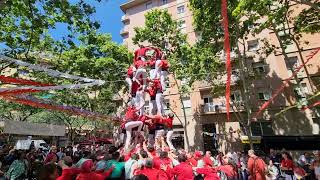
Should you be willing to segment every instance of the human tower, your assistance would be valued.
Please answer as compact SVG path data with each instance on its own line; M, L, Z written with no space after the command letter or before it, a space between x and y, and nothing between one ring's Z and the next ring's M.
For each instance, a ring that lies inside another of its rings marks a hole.
M121 124L122 132L126 136L125 143L125 149L128 150L131 144L139 144L139 137L142 137L147 140L149 146L152 146L159 149L163 144L161 144L166 135L166 142L170 149L175 149L172 143L173 127L173 121L174 115L171 113L165 115L164 110L163 93L166 89L166 80L169 68L169 64L164 53L160 49L152 47L142 47L135 51L133 62L133 64L128 68L126 80L129 88L129 93L130 99L125 112L125 116ZM149 112L145 112L145 99L146 95L149 95ZM148 136L146 139L143 135L143 130L147 131Z

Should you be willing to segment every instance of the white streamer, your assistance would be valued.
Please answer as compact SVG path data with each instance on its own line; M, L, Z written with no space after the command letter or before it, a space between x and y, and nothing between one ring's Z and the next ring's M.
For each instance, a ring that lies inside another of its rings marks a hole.
M92 79L88 78L85 78L68 74L66 73L61 73L61 72L37 65L32 64L30 63L24 62L20 60L15 59L2 55L0 55L0 60L10 62L15 64L19 66L27 67L30 69L41 72L45 72L50 76L55 77L59 77L69 79L76 80L84 82L92 83L93 82L98 83L96 84L101 85L105 83L105 81L101 80Z

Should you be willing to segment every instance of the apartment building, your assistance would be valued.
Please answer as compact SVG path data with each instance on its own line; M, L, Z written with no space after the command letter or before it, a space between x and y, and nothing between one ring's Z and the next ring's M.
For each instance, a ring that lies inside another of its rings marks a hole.
M239 121L247 119L247 110L244 105L244 92L239 84L240 80L236 65L232 75L231 112L231 121L226 123L226 105L225 98L215 95L210 84L204 81L195 83L189 96L180 97L177 86L169 84L168 88L165 94L165 104L178 115L175 121L175 142L178 147L189 145L191 149L229 151L237 151L248 147L247 137ZM320 62L318 53L311 62L295 77L285 89L264 112L251 123L252 134L254 138L255 146L262 149L273 148L300 149L307 148L311 149L319 145L320 122L319 115L314 108L303 111L297 108L293 108L277 116L280 111L295 104L308 96L316 93L319 88ZM313 50L320 47L319 34L304 34L299 40L298 49L295 43L291 44L284 50L288 57L286 61L281 51L268 55L256 53L265 46L262 40L266 40L272 44L279 46L278 37L282 36L293 26L288 26L284 32L275 34L273 31L266 29L256 36L248 35L245 46L241 45L239 49L242 53L246 51L245 67L252 71L250 80L246 79L249 95L250 114L257 112L260 106L269 99L285 80L291 76L294 68L306 61L306 56ZM186 33L191 44L195 43L197 38L192 26L192 13L188 8L188 0L132 0L120 6L124 14L121 19L124 25L120 33L123 38L123 44L133 51L137 48L132 41L134 34L134 27L144 26L144 14L153 8L166 9L172 14L173 18L182 22L181 31ZM305 7L301 5L291 5L293 12L299 12ZM232 52L232 62L235 66L236 54ZM225 60L222 53L221 62ZM223 82L226 77L221 77Z

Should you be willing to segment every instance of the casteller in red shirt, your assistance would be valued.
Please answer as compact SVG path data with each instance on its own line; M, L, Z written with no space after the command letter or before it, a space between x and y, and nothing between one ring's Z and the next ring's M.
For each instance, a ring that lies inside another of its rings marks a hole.
M73 180L76 175L80 173L80 169L72 168L65 168L67 169L63 169L62 172L61 176L60 176L55 180Z
M131 106L127 108L125 116L125 120L128 121L134 121L138 120L139 116L136 112L139 111L133 106Z
M220 180L220 179L217 173L217 170L214 169L210 167L206 167L204 168L197 168L196 171L199 175L200 174L204 175L204 180Z
M168 71L169 67L170 67L168 61L166 60L161 60L160 66L162 71Z
M169 173L171 177L176 177L177 180L193 180L194 178L193 170L191 165L190 165L186 162L187 158L185 154L180 154L178 157L178 162L179 160L180 164L172 168Z
M166 173L162 170L160 170L153 168L153 160L151 159L146 159L145 164L145 168L144 168L141 170L136 171L134 174L137 175L142 174L148 177L149 180L169 180L169 179Z

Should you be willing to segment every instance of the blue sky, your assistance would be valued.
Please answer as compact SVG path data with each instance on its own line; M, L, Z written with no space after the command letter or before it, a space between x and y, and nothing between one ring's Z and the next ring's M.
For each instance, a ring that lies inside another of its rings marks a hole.
M121 17L123 13L120 8L120 5L129 0L110 0L106 1L102 0L102 2L93 4L96 6L96 14L92 17L97 20L101 23L101 26L100 31L106 33L110 33L112 36L114 41L121 43L122 42L122 38L120 35L120 31L123 26L122 22L121 21Z
M121 21L121 17L123 13L120 8L120 5L129 0L102 0L100 3L96 1L92 0L88 1L93 3L89 3L96 7L96 13L91 17L95 20L99 21L101 24L99 31L103 33L109 33L113 36L112 37L115 42L122 43L122 38L120 35L120 31L123 26L122 22ZM50 34L56 39L60 39L66 35L66 26L59 24L61 25L57 25L56 29L50 30Z

